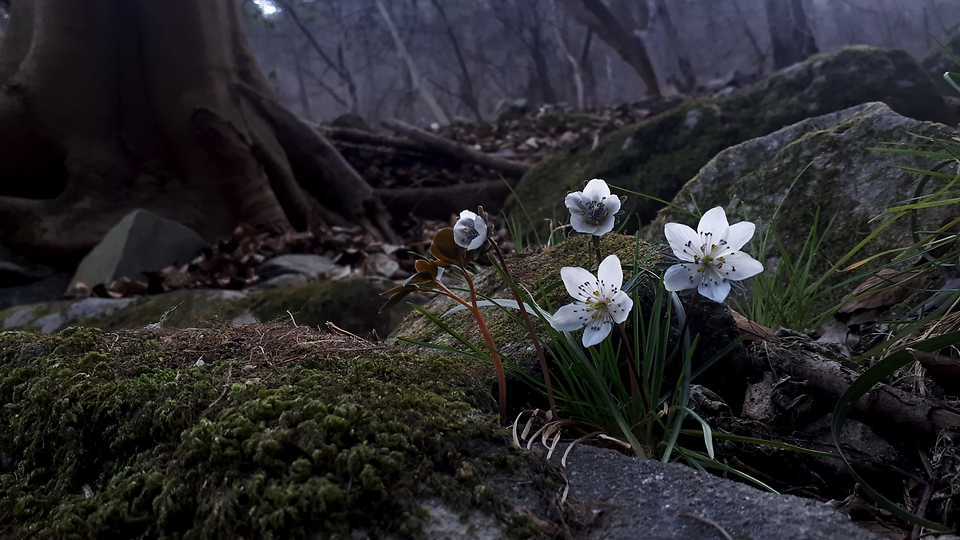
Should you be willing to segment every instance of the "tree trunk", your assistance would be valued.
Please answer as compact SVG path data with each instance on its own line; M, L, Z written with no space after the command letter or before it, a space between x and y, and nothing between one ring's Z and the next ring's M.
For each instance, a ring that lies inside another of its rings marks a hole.
M765 0L765 7L773 50L774 69L780 69L802 61L808 57L819 52L812 33L809 27L803 5L802 0Z
M655 4L656 12L656 18L663 24L669 47L672 54L676 57L681 77L678 89L682 92L690 92L696 88L697 79L692 67L689 55L676 27L673 22L665 0L656 0Z
M658 98L661 94L658 81L644 44L638 32L641 28L625 28L610 11L601 0L566 0L564 5L579 22L583 24L618 53L640 76L647 88L647 96Z
M261 228L310 229L367 215L376 205L372 189L351 169L344 171L335 156L305 157L302 149L324 144L323 137L277 105L254 60L241 29L237 4L232 0L87 0L12 0L10 27L0 47L0 122L0 243L36 257L77 259L97 243L110 228L134 208L144 208L187 225L209 239L228 234L240 222ZM324 194L319 202L300 184L311 180L311 192ZM277 109L290 116L279 120Z

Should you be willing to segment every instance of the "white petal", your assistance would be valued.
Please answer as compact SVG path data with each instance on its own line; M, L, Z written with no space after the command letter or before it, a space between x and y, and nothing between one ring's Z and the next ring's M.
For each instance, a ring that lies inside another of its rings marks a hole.
M579 212L571 212L571 216L570 223L572 228L577 232L584 234L596 234L598 226L588 224L584 215Z
M700 286L701 277L701 273L697 272L698 265L691 263L682 263L674 265L667 269L664 275L664 285L667 291L675 291L684 290Z
M615 217L611 214L607 214L607 216L598 224L594 233L592 233L596 236L600 236L609 232L612 231L615 224Z
M586 210L583 201L583 192L571 192L566 195L565 200L565 207L572 212L576 212L578 213Z
M605 181L601 179L593 179L588 182L583 191L583 198L587 201L601 201L606 197L610 197L611 193L609 188Z
M612 328L612 323L608 320L605 319L600 321L592 321L584 330L582 341L584 347L589 347L597 344L604 340L610 333Z
M597 279L585 269L578 267L563 267L561 270L561 277L568 293L572 297L578 300L584 300L596 296L592 293L599 291Z
M619 290L623 282L623 273L621 263L619 259L616 255L609 255L599 265L597 277L600 283L601 294L605 296L611 294Z
M698 288L699 293L705 297L719 303L723 302L729 293L731 287L729 283L721 277L717 271L712 267L708 266L705 270Z
M764 270L762 263L754 259L748 254L741 252L735 252L724 256L724 261L721 267L715 269L723 279L731 281L739 281L753 276L760 273Z
M614 195L611 195L606 197L603 201L606 209L610 214L612 216L620 211L622 203L619 197Z
M709 251L711 244L717 244L721 239L725 238L729 227L723 208L718 206L711 209L704 214L699 222L697 231L701 239L701 243L707 245Z
M735 251L740 250L752 237L755 231L755 226L753 223L744 221L729 226L726 235L723 239L726 243L724 246L726 250Z
M608 305L610 315L614 322L619 324L625 321L629 315L633 305L633 300L628 294L622 291L619 291L611 297L611 301Z
M460 220L469 219L477 219L478 215L468 210L463 210L460 214L459 216Z
M473 250L478 248L483 245L487 238L487 227L484 220L481 217L477 216L474 220L473 226L478 235L467 247L468 250Z
M551 318L550 323L557 331L572 331L584 327L590 319L586 312L584 303L573 303L561 307Z
M703 255L700 249L701 243L701 238L691 227L678 223L665 223L664 232L668 242L675 255L680 259L686 261L693 261L695 257Z

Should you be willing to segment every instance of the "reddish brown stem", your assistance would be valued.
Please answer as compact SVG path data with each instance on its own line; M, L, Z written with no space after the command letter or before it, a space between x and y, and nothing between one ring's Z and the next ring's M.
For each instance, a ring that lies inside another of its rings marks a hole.
M444 290L446 294L466 307L474 317L477 323L485 342L491 350L491 356L494 362L498 381L499 399L499 410L501 419L501 423L506 423L506 385L505 372L502 360L497 351L497 347L477 305L476 295L473 282L465 268L460 267L468 284L471 295L471 302L468 303L460 298L437 280L437 284Z

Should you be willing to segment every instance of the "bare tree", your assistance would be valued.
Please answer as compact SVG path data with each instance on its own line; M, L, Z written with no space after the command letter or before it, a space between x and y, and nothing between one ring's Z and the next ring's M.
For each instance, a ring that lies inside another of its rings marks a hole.
M404 62L407 68L409 76L409 82L414 94L420 96L428 106L436 118L439 123L445 125L450 123L449 119L447 115L428 89L422 86L420 80L421 79L419 71L412 57L409 53L396 27L393 22L389 12L381 0L375 0L376 5L387 26L396 45L398 54Z
M500 0L497 17L501 24L519 40L529 52L534 65L526 93L547 103L557 103L557 97L552 85L549 70L545 49L548 45L543 26L543 18L539 10L541 0Z
M484 121L480 113L469 70L452 26L447 17L446 13L439 0L432 0L433 5L437 10L442 19L452 46L461 72L460 81L460 91L458 95L460 99L474 115L479 122Z
M670 12L667 6L666 0L655 0L655 11L656 19L663 24L670 52L676 59L681 76L679 83L677 86L681 92L688 92L694 89L696 86L697 79L690 61L690 58L685 45L680 39L678 31L671 18Z
M312 112L310 107L309 98L306 87L305 77L303 65L304 61L295 49L292 52L293 59L298 86L298 93L301 109L301 113L307 120L313 120ZM303 50L305 59L309 61L309 55Z
M323 61L334 71L347 86L352 102L351 110L356 112L357 108L357 88L351 73L342 62L342 56L340 62L336 62L328 56L320 44L299 17L290 0L276 0L289 15L295 24L315 50Z
M586 26L595 34L617 52L623 60L629 64L638 74L644 82L647 88L647 95L654 97L661 95L658 81L646 48L639 32L645 28L635 24L630 24L626 27L622 25L607 6L600 0L565 0L565 6L578 22ZM623 21L624 12L620 12L621 17ZM646 10L644 1L642 9ZM628 19L627 23L635 22Z
M812 33L809 27L802 0L764 0L765 8L772 45L774 64L774 69L780 69L801 61L814 54L819 52Z

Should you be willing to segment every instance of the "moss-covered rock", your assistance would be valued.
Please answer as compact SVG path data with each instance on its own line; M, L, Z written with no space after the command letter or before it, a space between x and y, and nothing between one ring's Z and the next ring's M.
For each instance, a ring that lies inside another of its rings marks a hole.
M957 135L957 131L940 124L919 121L899 115L882 103L872 103L804 121L766 136L737 145L717 155L672 199L675 204L691 211L723 206L732 220L747 219L759 223L755 243L779 207L776 224L777 233L792 256L797 257L812 226L818 209L821 216L820 231L832 220L812 269L814 276L820 276L886 220L874 219L892 205L915 196L923 175L900 168L930 169L938 159L879 152L872 149L888 144L920 144L922 136L948 139ZM874 254L913 245L909 217L895 222L857 254L850 264ZM919 216L920 230L936 230L944 217L956 213L955 205L932 208ZM674 220L696 225L688 215L666 207L648 231L653 238L662 238L662 223ZM826 306L836 305L848 291L848 287L838 289L823 299ZM922 193L930 194L946 180L933 179Z
M390 287L393 283L365 280L346 280L342 281L324 281L292 287L269 289L252 293L215 290L182 290L159 295L136 298L108 299L97 298L50 302L9 308L0 312L0 330L27 330L48 333L70 325L80 325L110 330L140 328L163 320L163 327L176 328L192 327L215 321L238 324L258 321L289 320L292 316L296 323L314 327L323 325L329 321L346 330L363 335L375 329L380 335L386 335L399 321L402 310L378 316L380 293Z
M555 154L537 165L522 178L506 208L507 215L524 221L524 229L535 230L544 241L550 227L568 221L563 199L568 191L581 189L585 180L599 177L616 186L669 201L717 152L746 140L765 135L801 120L872 101L883 101L896 111L913 118L954 124L955 119L927 74L907 52L855 46L832 54L813 56L806 61L776 73L753 86L722 97L692 101L652 118L609 134L595 148ZM656 201L634 195L627 198L624 209L630 231L653 218L662 205Z
M508 256L507 263L513 279L535 295L542 291L547 291L546 298L538 302L541 307L554 311L571 300L560 279L560 269L565 266L578 266L596 271L596 257L590 236L575 236L557 245ZM518 318L496 307L485 307L481 310L500 353L531 373L540 372L540 366L526 328ZM408 346L396 338L406 338L441 346L463 349L462 345L451 335L422 315L412 314L404 320L391 337L390 343ZM601 250L604 255L617 254L624 266L632 265L633 261L659 260L654 247L632 236L609 234L602 237ZM513 300L513 295L506 283L493 269L488 268L477 274L474 279L478 295L485 298ZM465 309L443 317L443 322L456 332L476 344L483 344L483 338L475 320ZM431 314L441 316L459 304L444 296L438 296L423 306ZM411 352L429 354L436 350L409 345ZM629 267L624 270L625 282L634 271ZM535 326L542 326L542 321L534 318ZM462 296L468 299L468 293L463 292Z
M0 538L183 538L187 539L274 538L427 537L433 515L425 509L439 507L464 518L478 512L492 519L494 536L532 537L530 521L510 513L486 482L499 473L517 475L530 462L525 454L509 450L495 416L475 408L474 396L484 384L487 370L440 357L416 358L303 328L258 325L204 330L104 333L100 330L72 328L55 335L0 332Z

